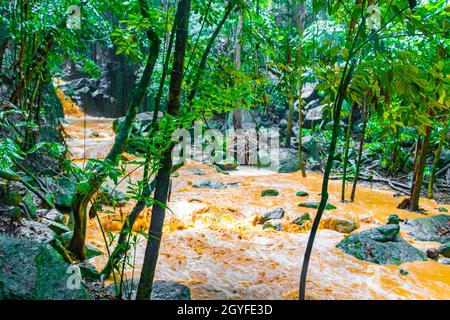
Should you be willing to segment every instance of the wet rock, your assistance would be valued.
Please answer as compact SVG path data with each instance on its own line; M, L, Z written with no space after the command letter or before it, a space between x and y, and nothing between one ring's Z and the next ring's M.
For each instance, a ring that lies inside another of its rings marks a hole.
M91 137L97 138L101 136L100 135L98 132L92 132L90 136Z
M100 273L98 271L94 265L86 261L77 265L79 267L82 278L85 280L93 282L96 281L100 281L101 277Z
M207 180L201 180L195 181L192 183L192 187L196 188L207 189L223 189L227 187L221 182L217 180L209 179Z
M400 226L398 225L387 225L364 231L361 233L373 240L379 242L384 242L382 243L388 242L395 241L400 231Z
M74 274L68 272L70 265L64 262L61 256L52 248L48 245L37 242L14 238L9 236L0 234L0 300L83 300L90 299L89 294L81 282L79 288L69 288L67 284L74 282L68 278Z
M21 238L22 238L36 242L47 242L56 236L55 232L50 229L44 224L36 221L30 220L22 220L21 225L16 231L16 235Z
M309 153L309 154L313 154L314 150L314 139L311 135L307 135L302 137L302 146L304 150L305 151Z
M352 232L357 229L357 225L355 221L353 219L347 218L342 218L338 217L334 219L334 230L340 233L343 233L348 234Z
M194 169L196 168L187 170L188 173L196 175L200 175L201 176L206 175L205 171L204 171L200 169Z
M306 213L296 218L293 222L295 224L300 225L298 226L303 226L304 223L311 220L310 214L308 213Z
M266 221L263 225L262 229L264 230L267 229L273 229L277 231L283 231L283 227L281 223L281 222L273 220L269 220L271 221Z
M228 182L226 186L232 188L238 188L242 187L242 184L238 182L230 182L229 184Z
M447 243L441 246L438 250L439 254L447 258L450 258L450 242L448 243Z
M151 296L151 300L191 300L190 290L189 287L179 283L168 281L154 281ZM132 283L130 280L126 280L123 284L124 289L122 295L122 299L127 300L135 300L138 286L139 280L134 280ZM114 295L116 294L114 284L112 284L106 289L109 294Z
M37 210L37 215L56 222L58 223L65 224L67 221L66 216L56 209L49 209L51 210L44 209L41 209Z
M273 189L268 189L270 190L263 190L261 193L261 197L272 197L279 196L279 192L277 190Z
M292 150L288 149L283 149L281 150L280 151L280 159L278 165L278 172L281 173L290 173L299 171L300 169L298 157L298 153Z
M414 240L436 242L442 243L442 244L450 242L450 215L439 215L426 218L420 218L408 220L402 225L402 229L410 235Z
M281 219L284 217L285 213L284 209L282 208L278 208L264 213L259 217L259 223L263 223L273 219Z
M298 206L313 209L318 209L320 205L320 203L318 202L305 202L298 204ZM325 207L325 210L333 210L337 208L334 205L327 203Z
M279 123L279 128L283 130L287 129L288 123L289 122L285 119L281 119Z
M232 171L237 169L239 165L238 164L237 162L232 162L234 163L214 163L214 165L218 167L220 170L225 171Z
M308 197L309 195L309 193L302 191L300 191L296 193L296 196L299 197Z
M427 257L431 259L436 259L439 255L439 251L433 248L426 250Z
M400 269L399 273L401 274L399 275L405 276L409 275L409 272L403 269Z
M70 228L67 226L63 224L53 221L49 220L45 220L44 223L46 226L56 234L59 235L61 235L65 233L70 232Z
M401 221L402 222L405 220L400 219L398 215L394 214L395 215L390 215L388 219L387 224L394 224L399 225Z
M355 234L351 234L338 244L337 247L346 253L362 260L380 264L388 264L399 265L406 262L421 261L425 261L427 257L425 254L412 246L398 235L400 229L398 225L388 225L365 231Z

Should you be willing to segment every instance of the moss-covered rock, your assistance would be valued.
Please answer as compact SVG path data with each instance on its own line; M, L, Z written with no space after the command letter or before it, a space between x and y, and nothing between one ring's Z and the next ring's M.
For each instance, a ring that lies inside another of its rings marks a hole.
M299 197L308 197L309 195L310 194L304 191L300 191L296 193L296 196Z
M272 220L271 220L264 223L262 228L264 229L262 230L269 229L273 229L277 231L283 231L283 227L280 221Z
M7 205L16 206L22 203L22 197L19 192L15 191L11 191L7 193L5 197L4 202Z
M392 215L390 215L388 219L387 224L395 224L399 225L400 223L401 222L405 220L400 219L398 215L394 214Z
M402 225L402 229L408 233L414 240L425 241L438 242L443 244L450 242L450 215L439 215L426 218L420 218L408 220Z
M440 255L441 255L447 258L450 258L450 242L448 243L447 243L441 246L438 250Z
M279 196L279 194L280 194L278 190L272 189L267 189L269 190L264 190L261 192L261 196L264 197L270 197Z
M56 233L57 235L61 235L65 233L70 232L70 228L67 226L63 224L53 221L47 220L45 223L49 229Z
M64 262L61 256L50 246L37 242L14 238L6 235L0 235L0 300L22 299L53 300L81 300L90 299L88 292L81 282L79 288L71 289L67 285L70 281L69 277L73 275L68 272L70 265Z
M299 204L298 205L298 206L313 209L318 209L320 205L320 202L304 202ZM325 207L325 210L332 210L337 209L334 205L327 203Z
M260 216L258 220L261 224L267 221L275 219L281 219L284 217L285 213L284 209L282 208L276 208L278 209L271 210L264 213Z
M388 264L399 265L406 262L421 261L425 261L427 258L426 254L413 247L399 236L400 227L397 225L388 225L377 228L368 230L355 234L350 235L338 244L337 247L346 253L359 259L379 264Z
M304 213L304 214L296 218L293 222L295 224L300 225L298 226L303 226L304 223L311 220L310 214L308 213Z

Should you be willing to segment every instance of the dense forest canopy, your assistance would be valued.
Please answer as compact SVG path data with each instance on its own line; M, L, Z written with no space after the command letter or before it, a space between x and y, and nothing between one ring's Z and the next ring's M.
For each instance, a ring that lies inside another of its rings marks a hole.
M173 150L180 152L173 134L182 128L188 137L199 129L200 140L192 153L205 151L214 139L213 161L207 164L223 177L240 166L269 167L285 174L297 172L299 186L317 172L322 175L318 201L303 206L313 210L295 223L309 237L303 243L297 297L305 299L309 293L306 284L310 258L314 259L314 241L323 226L323 217L330 209L330 182L342 181L336 194L343 206L358 200L358 185L363 182L379 183L395 191L399 209L417 215L426 213L421 203L428 198L442 203L441 214L449 203L450 177L449 113L450 99L450 2L445 0L276 0L131 0L127 1L83 0L0 0L0 209L3 216L1 233L12 233L14 223L20 225L22 220L41 221L40 213L58 210L70 218L56 223L63 232L49 242L66 263L76 265L92 257L92 249L86 241L91 220L99 226L106 251L100 277L114 281L116 298L126 291L125 270L141 269L135 299L149 299L153 289L166 215L172 212L170 201L177 193L172 183L189 161L172 161ZM114 118L114 139L100 158L86 156L86 141L97 136L86 137L88 121ZM73 151L68 124L75 118L83 125L83 155ZM263 152L258 142L268 129L277 131L268 141L277 140L278 162ZM120 230L116 233L104 227L108 214L115 215L120 210ZM251 155L247 144L234 135L237 131L254 136L256 154ZM134 260L138 238L145 238L145 254L139 267ZM427 255L432 258L448 255L448 251L432 249ZM266 225L271 218L260 218L266 229L281 229L276 223ZM390 216L388 225L401 223L399 216ZM145 215L149 217L145 226L135 224ZM278 197L279 191L270 189L265 194ZM205 188L215 189L213 180Z

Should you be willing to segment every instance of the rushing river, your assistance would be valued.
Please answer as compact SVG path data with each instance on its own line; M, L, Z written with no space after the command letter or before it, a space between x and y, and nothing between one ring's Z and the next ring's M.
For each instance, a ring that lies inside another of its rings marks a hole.
M304 201L319 201L322 178L319 174L308 174L308 178L303 178L300 173L281 174L244 167L228 175L218 173L212 168L199 163L189 162L173 180L172 193L166 220L156 278L184 283L190 287L193 299L297 299L299 275L310 223L302 228L289 222L307 211L314 217L316 211L298 207L298 203ZM359 231L377 226L385 223L389 215L396 213L402 218L416 218L422 215L396 209L402 198L395 198L392 191L359 186L355 203L344 203L339 202L340 182L332 181L330 185L330 202L338 208L326 213L317 236L310 265L307 287L307 297L313 299L450 299L450 265L444 265L433 261L408 263L399 266L382 266L359 260L340 251L335 247L345 236L332 230L333 217L350 217L358 221ZM70 117L64 129L73 138L67 142L75 159L104 157L113 143L112 120L108 119ZM286 210L284 221L285 232L262 230L261 225L254 225L255 216L278 206ZM104 228L113 232L120 230L123 218L131 209L134 203L130 203L113 214L101 214L101 221ZM97 222L94 218L88 224L88 241L106 252L102 236ZM233 186L220 190L196 189L191 187L191 181L214 179ZM136 248L136 269L133 277L138 277L144 256L145 244L143 237ZM421 206L431 215L439 214L437 207L447 207L426 199L421 199ZM148 228L150 211L146 209L136 224L136 228ZM423 250L440 244L414 241L402 233L404 238L418 248ZM265 189L278 189L281 196L261 198L261 191ZM197 176L187 170L198 167L206 172L206 176ZM133 182L142 176L142 170L136 170L129 176ZM310 196L304 200L295 196L296 191L307 191ZM94 260L97 267L102 269L107 256ZM130 180L126 180L118 188L125 191ZM400 268L409 272L406 276L400 274ZM133 271L129 269L126 274L129 279Z

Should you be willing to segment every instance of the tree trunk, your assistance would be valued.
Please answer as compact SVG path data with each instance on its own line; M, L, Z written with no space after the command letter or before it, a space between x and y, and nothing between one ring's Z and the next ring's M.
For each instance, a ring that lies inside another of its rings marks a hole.
M353 111L355 107L352 103L352 105L350 111L346 136L344 151L343 166L342 188L341 193L341 202L345 202L346 178L347 176L348 159L349 155L349 148L353 122Z
M412 185L411 192L409 207L409 211L419 211L419 203L420 195L422 187L422 182L425 165L426 160L427 156L428 146L431 135L432 130L432 126L428 126L426 129L425 135L422 142L417 160L417 164L416 169L414 175L414 180ZM432 118L433 112L430 107L429 114Z
M357 183L359 178L361 162L363 150L364 149L365 133L367 124L367 120L368 116L367 113L366 98L364 97L363 105L362 126L362 130L361 134L359 147L357 161L356 166L356 170L352 188L350 199L351 202L354 202L356 191Z
M144 71L127 111L124 122L120 127L113 146L105 159L105 163L117 165L126 145L130 134L133 123L145 97L147 89L150 83L159 52L161 42L156 33L152 30L147 30L147 36L151 43L149 54ZM77 192L73 205L72 204L75 225L74 226L74 233L69 245L69 249L79 260L85 260L85 241L86 231L87 207L91 199L101 186L106 178L102 168L97 168L88 181L89 189L87 193ZM140 0L140 6L143 17L148 17L148 9L146 0Z
M167 201L170 182L170 177L172 169L172 157L171 159L172 148L168 148L164 153L161 162L161 168L158 172L156 178L156 188L154 197L155 203L152 209L151 221L149 231L149 237L147 243L143 265L136 298L138 300L145 300L150 299L152 290L153 281L157 263L165 215L165 206ZM176 17L177 27L174 58L169 91L168 114L174 116L179 115L184 70L184 66L188 36L189 19L191 6L190 0L180 0L178 5Z
M320 204L311 229L303 261L300 280L299 291L299 300L305 300L306 284L307 272L316 234L319 227L320 221L329 197L328 190L328 185L336 149L339 132L340 114L342 109L342 105L345 98L345 94L353 74L356 63L355 61L348 61L344 69L338 93L335 100L333 114L333 129L329 151L328 157L324 174L323 181Z
M442 149L446 141L447 135L449 131L449 127L448 120L447 118L443 125L443 130L440 139L438 147L435 154L435 158L433 164L430 175L430 180L429 182L427 195L428 199L432 199L433 197L433 191L436 174L436 172L440 163L440 160Z
M297 16L296 14L298 32L299 36L298 53L298 101L299 121L298 126L299 124L298 151L299 163L303 178L307 176L306 175L305 164L303 160L302 137L303 124L302 103L303 105L302 92L303 85L302 76L302 56L303 52L302 47L302 42L305 24L306 9L304 0L298 0Z

